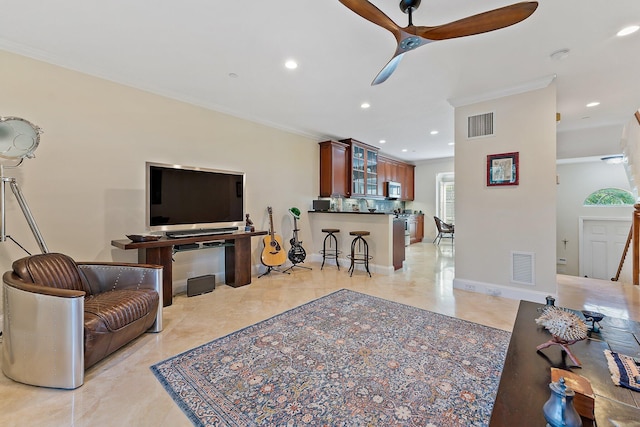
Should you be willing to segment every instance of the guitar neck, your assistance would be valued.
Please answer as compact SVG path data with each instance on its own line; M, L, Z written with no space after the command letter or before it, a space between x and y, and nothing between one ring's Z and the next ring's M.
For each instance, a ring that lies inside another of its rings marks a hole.
M275 234L273 224L272 213L272 209L269 205L268 210L270 225L270 235L272 242L275 238Z

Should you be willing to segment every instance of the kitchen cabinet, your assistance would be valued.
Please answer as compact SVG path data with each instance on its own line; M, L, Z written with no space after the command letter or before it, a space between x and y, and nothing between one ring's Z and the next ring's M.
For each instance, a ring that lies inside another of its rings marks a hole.
M353 139L346 139L339 142L348 143L350 147L351 188L351 197L381 196L383 194L378 194L378 149Z
M338 141L325 141L319 143L320 147L320 197L342 196L346 198L350 196L351 181L349 171L349 145Z
M420 213L417 217L416 238L417 242L421 242L424 238L424 215Z
M388 181L391 181L400 182L399 167L399 162L395 160L389 160L388 175Z
M423 241L424 235L424 214L417 214L415 215L410 215L407 221L409 231L410 239L410 244L418 243Z
M408 228L410 237L410 244L413 244L417 242L417 223L416 219L412 215L407 221Z
M401 184L402 194L400 199L405 201L414 200L415 196L415 187L414 183L415 177L415 165L410 164L379 155L378 158L379 171L378 178L383 181L379 185L379 195L386 196L384 189L384 182L389 181L399 182Z
M320 197L333 197L337 196L351 197L381 198L386 196L385 189L385 181L399 182L403 188L400 200L414 200L415 194L414 186L415 172L415 166L404 162L379 155L377 148L353 139L345 139L340 141L324 141L319 143L320 149Z
M405 164L404 176L404 180L402 182L402 188L403 200L414 200L415 196L415 184L414 186L415 178L415 165Z
M387 159L379 154L378 159L378 176L377 174L378 182L378 187L377 194L380 196L385 196L385 182L390 181L389 177L388 179L390 165Z

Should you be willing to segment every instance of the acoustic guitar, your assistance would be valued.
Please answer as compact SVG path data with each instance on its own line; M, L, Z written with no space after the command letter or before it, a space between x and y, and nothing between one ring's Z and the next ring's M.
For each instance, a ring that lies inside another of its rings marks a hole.
M261 258L262 263L266 266L271 267L282 265L286 262L287 256L282 244L282 237L274 233L272 214L272 207L268 207L270 230L269 235L263 238L264 246Z

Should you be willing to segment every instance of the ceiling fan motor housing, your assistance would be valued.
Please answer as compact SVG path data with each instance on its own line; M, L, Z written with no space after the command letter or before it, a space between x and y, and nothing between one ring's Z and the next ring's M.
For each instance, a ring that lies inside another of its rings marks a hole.
M401 0L399 4L400 8L401 9L403 13L407 14L416 10L419 6L421 2L421 0Z
M415 36L411 36L403 39L399 44L400 49L403 50L412 50L424 44L422 39L419 37Z

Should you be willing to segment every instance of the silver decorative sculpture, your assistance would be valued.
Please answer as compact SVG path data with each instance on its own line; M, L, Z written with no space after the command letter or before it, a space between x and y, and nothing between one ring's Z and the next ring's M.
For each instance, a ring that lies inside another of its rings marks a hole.
M580 367L581 363L577 357L570 351L569 346L587 337L587 325L575 314L568 310L554 306L545 306L542 310L542 314L539 318L535 319L536 323L546 328L552 334L552 339L538 346L537 351L555 345L559 345L567 354L576 365Z
M587 322L592 322L590 329L592 332L599 333L602 328L599 322L602 321L605 316L604 314L592 311L582 310L582 314L584 315Z
M548 427L582 427L582 422L580 416L574 406L573 401L575 394L573 390L566 386L564 378L561 377L558 382L553 382L548 385L551 391L550 397L543 407L544 414Z

